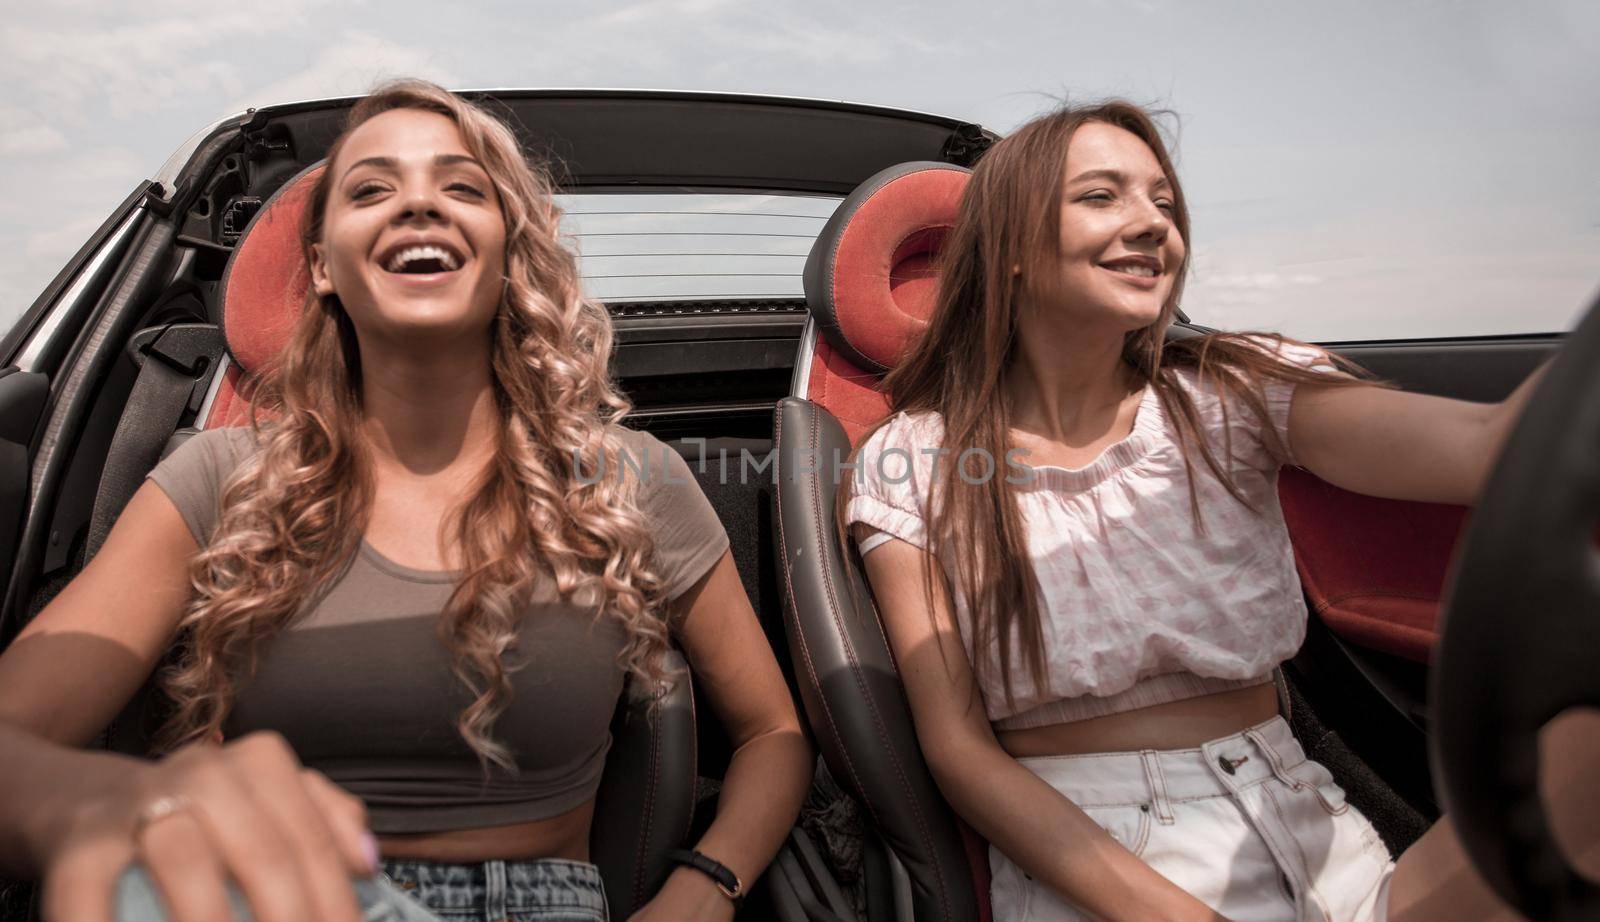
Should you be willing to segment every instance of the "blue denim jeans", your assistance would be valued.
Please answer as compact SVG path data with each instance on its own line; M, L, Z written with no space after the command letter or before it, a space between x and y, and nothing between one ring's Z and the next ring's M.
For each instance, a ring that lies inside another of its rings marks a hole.
M599 869L592 864L561 859L520 862L495 860L467 865L411 860L385 860L382 874L353 881L364 919L368 922L604 922L609 918ZM141 868L130 868L119 881L116 922L164 922L166 915L156 888ZM252 918L238 892L230 888L229 896L237 921L248 922Z
M475 864L451 864L412 860L386 860L381 883L427 910L428 916L397 915L397 922L426 919L496 922L606 922L608 916L602 880L595 865L561 858L522 862L494 860Z

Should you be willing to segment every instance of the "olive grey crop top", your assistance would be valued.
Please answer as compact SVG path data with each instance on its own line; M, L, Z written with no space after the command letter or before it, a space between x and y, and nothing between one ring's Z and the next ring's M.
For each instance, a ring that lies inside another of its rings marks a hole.
M547 584L534 594L522 622L511 701L492 728L495 739L509 747L519 769L515 774L492 766L488 777L455 728L456 716L473 698L452 671L450 656L435 634L436 621L454 587L455 573L417 570L389 561L364 541L351 564L312 607L264 648L257 673L241 689L224 728L227 737L269 728L283 734L303 762L365 801L372 831L383 834L419 833L524 822L556 816L589 801L597 790L610 740L609 727L625 678L616 658L626 640L620 625L559 600ZM624 450L647 467L638 498L656 544L655 564L668 598L676 598L702 577L728 548L727 534L681 457L647 433L622 430ZM221 485L255 445L249 428L200 432L159 464L149 476L170 497L201 546L208 544L218 519Z

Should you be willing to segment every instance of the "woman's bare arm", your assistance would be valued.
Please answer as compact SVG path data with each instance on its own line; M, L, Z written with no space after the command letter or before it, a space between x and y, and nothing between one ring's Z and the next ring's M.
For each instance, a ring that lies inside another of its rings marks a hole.
M675 614L680 620L679 638L693 671L735 747L721 790L716 818L696 846L699 851L731 868L747 888L768 865L796 820L812 776L813 752L803 733L786 683L738 576L730 553L725 553L704 578L677 600ZM689 868L676 869L656 899L639 913L638 918L732 919L733 907L706 876Z
M1501 403L1484 404L1374 387L1298 387L1293 395L1289 420L1289 443L1300 464L1319 477L1349 490L1385 498L1460 504L1475 503L1511 430L1544 371L1542 366Z
M959 815L1022 869L1080 907L1104 919L1217 919L1217 914L1127 850L1081 810L1001 749L986 715L953 617L948 585L929 554L904 541L890 540L866 555L864 563L912 709L919 744L942 793ZM854 528L858 543L875 531L859 523ZM926 595L926 574L932 568L934 597Z
M110 723L150 674L170 644L190 592L187 566L198 548L176 508L160 489L148 483L135 494L98 555L30 622L0 658L0 720L68 747L86 745Z
M175 922L225 917L224 876L233 876L262 920L359 918L346 873L371 870L362 840L365 822L360 803L302 768L280 736L256 733L228 746L191 746L158 763L77 748L90 742L131 698L169 646L189 596L188 568L197 546L174 505L157 486L147 483L135 494L98 555L25 629L0 658L0 817L0 860L12 875L42 875L45 919L102 920L110 918L113 881L131 861L142 860L166 897ZM159 797L184 797L191 806L140 830L139 812Z

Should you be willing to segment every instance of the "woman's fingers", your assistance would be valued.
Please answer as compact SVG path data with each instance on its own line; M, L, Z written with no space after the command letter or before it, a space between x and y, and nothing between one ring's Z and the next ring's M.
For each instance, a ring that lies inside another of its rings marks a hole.
M350 863L338 845L333 826L334 814L339 814L349 826L352 799L328 785L328 789L314 788L286 745L271 735L241 742L230 754L242 764L238 776L251 778L250 796L261 814L269 818L296 863L317 919L357 922L360 917L350 876L372 872L360 859Z
M317 773L305 771L281 736L262 732L225 746L195 745L179 751L139 778L140 795L111 794L86 813L48 868L43 895L46 921L108 922L115 917L118 881L136 859L146 871L122 891L133 898L160 899L174 922L231 918L229 882L236 884L258 922L299 922L304 919L361 922L351 877L374 872L376 846L366 828L364 807Z
M114 886L123 868L132 860L134 852L133 842L125 836L107 831L76 840L66 852L46 870L41 889L41 915L43 922L111 922Z
M321 773L311 769L302 769L300 777L320 815L326 820L331 831L335 845L351 874L361 876L371 875L379 870L379 857L376 840L369 830L366 807L361 800L337 787Z
M188 810L203 827L206 840L245 896L256 918L264 922L286 922L313 917L307 884L302 878L299 865L278 825L256 806L245 784L234 778L222 760L208 757L189 767L181 789L192 802Z
M310 805L310 797L299 776L300 766L284 740L276 734L262 733L243 738L209 759L196 780L202 791L197 810L209 836L260 922L292 922L313 917L334 922L356 922L360 920L348 874L333 845L325 823Z
M232 918L227 896L224 870L201 822L189 811L179 811L151 822L137 832L137 853L145 871L161 894L167 910L169 922L203 922Z

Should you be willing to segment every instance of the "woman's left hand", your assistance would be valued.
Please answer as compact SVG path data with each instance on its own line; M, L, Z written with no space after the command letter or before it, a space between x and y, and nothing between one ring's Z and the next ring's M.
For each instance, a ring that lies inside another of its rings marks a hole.
M657 895L630 917L630 922L684 922L688 920L711 922L728 922L734 918L734 906L731 900L723 894L708 876L689 868L678 868L673 872Z

